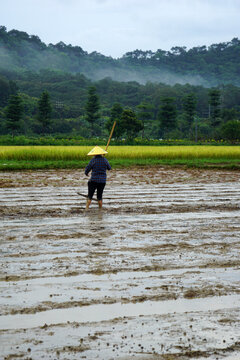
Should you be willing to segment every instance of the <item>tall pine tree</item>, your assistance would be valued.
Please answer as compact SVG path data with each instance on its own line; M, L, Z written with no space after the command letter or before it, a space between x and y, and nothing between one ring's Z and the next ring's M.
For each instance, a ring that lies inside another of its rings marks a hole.
M126 132L127 136L128 139L132 139L137 136L139 131L143 129L143 125L142 121L137 119L136 113L131 109L126 109L122 112L121 119L121 124L123 128Z
M186 120L188 125L189 134L191 137L192 133L192 127L196 113L196 103L197 105L196 96L193 94L188 94L185 98L184 96L183 102L184 116Z
M221 120L220 117L221 111L220 107L221 103L221 95L220 90L216 89L211 89L209 92L209 98L210 112L210 116L213 127L215 127L219 125Z
M18 95L11 95L9 99L8 105L6 109L6 125L7 129L11 132L13 136L20 130L20 122L23 112L23 105L21 97Z
M88 89L88 98L85 106L86 116L86 120L88 121L91 126L91 134L93 137L94 133L94 125L100 117L100 111L99 113L100 107L100 103L99 98L96 91L96 87L92 86Z
M137 106L137 110L138 110L137 116L140 121L142 121L143 125L142 137L146 136L145 135L145 129L147 122L153 117L152 110L153 112L153 108L151 104L145 101L143 101Z
M167 132L175 129L177 125L176 121L177 115L177 111L175 103L175 99L170 97L164 97L166 98L162 98L162 104L159 111L158 118L160 122L160 130L163 136L165 136Z
M47 91L43 91L39 100L38 105L38 119L42 126L42 132L44 133L48 133L50 129L51 119L52 107L51 105L49 93Z
M122 136L125 130L122 125L121 118L121 116L123 112L123 108L120 103L115 103L112 107L110 111L110 116L108 120L105 125L108 131L110 132L112 128L114 121L116 121L116 126L114 130L114 137L118 138Z

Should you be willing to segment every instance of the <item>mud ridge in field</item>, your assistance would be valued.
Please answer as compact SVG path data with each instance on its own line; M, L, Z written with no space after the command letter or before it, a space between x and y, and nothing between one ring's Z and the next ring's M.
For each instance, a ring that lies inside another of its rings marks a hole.
M145 167L110 171L104 194L104 209L100 213L96 202L92 202L90 211L85 212L85 198L79 196L76 192L86 193L88 179L83 177L83 170L54 170L3 172L0 183L0 236L1 240L0 307L0 322L10 324L19 321L20 327L7 326L0 331L1 342L0 352L5 359L15 358L74 359L79 358L108 360L117 358L126 360L134 357L140 359L210 359L223 358L235 360L240 356L240 308L237 300L240 293L240 210L240 171L187 169L166 167ZM178 304L199 301L199 307L193 311L189 305L182 313ZM48 319L44 325L32 327L31 321L35 317ZM22 328L21 319L27 319L31 328ZM103 320L96 320L92 309L96 309L96 316L101 315ZM85 321L81 322L81 315L77 319L74 314L85 314ZM121 312L124 307L131 310L133 315ZM209 303L220 304L218 308L210 308ZM229 299L228 304L220 301L224 298ZM160 314L164 303L167 309ZM172 310L167 310L168 304L172 304ZM65 321L57 317L61 313ZM70 322L70 313L74 320Z
M154 206L142 207L138 206L138 208L134 209L126 204L124 207L115 207L106 211L107 213L118 214L130 213L133 214L158 214L174 212L184 213L185 212L217 211L235 211L240 210L240 205L230 205L232 204L226 206L222 205L217 205L209 206L211 205L185 206L174 206L168 207L160 206L156 209ZM67 217L73 214L85 214L85 209L82 205L81 207L70 208L67 210L59 208L48 209L38 208L36 205L33 210L31 207L20 207L0 206L0 216L3 217L4 216L9 218L24 217L44 217L48 216L55 217L64 216L62 217Z

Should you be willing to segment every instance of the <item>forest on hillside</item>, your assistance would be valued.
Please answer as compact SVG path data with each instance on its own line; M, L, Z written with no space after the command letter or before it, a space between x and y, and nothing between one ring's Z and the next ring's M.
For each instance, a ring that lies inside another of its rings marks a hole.
M64 42L46 45L37 35L30 35L25 32L16 30L7 31L6 26L0 26L0 69L13 71L28 70L35 72L46 68L75 74L80 73L94 81L109 77L118 81L136 81L143 84L148 81L153 82L160 82L172 85L178 83L183 84L188 83L194 85L201 85L210 87L225 84L240 85L240 41L237 37L230 41L212 45L208 47L204 45L192 48L188 50L184 47L176 46L172 47L170 51L165 51L161 49L154 51L148 51L136 50L127 53L117 60L103 55L97 52L88 53L79 46L66 45Z
M101 137L106 135L115 119L118 123L115 134L118 138L131 138L139 136L146 138L196 138L196 128L198 138L219 138L240 139L240 87L240 69L239 65L240 41L236 38L230 42L190 49L176 47L167 52L160 50L156 52L138 50L125 54L121 59L113 59L97 53L88 54L80 47L75 47L62 43L45 45L37 36L14 30L7 32L6 27L0 26L0 134L23 134L27 135L60 134L64 136ZM104 75L107 68L117 74L118 80L114 76L100 77L100 72ZM132 80L132 74L141 74L140 81Z

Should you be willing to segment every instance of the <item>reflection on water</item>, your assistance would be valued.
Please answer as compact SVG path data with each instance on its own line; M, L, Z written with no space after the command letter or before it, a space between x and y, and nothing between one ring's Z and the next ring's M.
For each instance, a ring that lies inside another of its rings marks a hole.
M12 329L31 328L39 326L68 322L72 322L76 321L81 323L105 321L120 317L138 316L147 315L158 315L174 313L181 313L205 311L240 307L240 295L230 295L228 296L221 296L208 298L192 299L182 299L162 301L147 301L143 303L136 303L122 304L123 303L91 305L83 307L79 307L64 309L58 309L27 315L11 315L1 316L1 320L0 329Z
M86 226L89 230L98 232L100 230L104 230L106 227L105 218L106 220L107 214L104 210L94 209L90 209L87 211L85 211L84 215L86 219Z

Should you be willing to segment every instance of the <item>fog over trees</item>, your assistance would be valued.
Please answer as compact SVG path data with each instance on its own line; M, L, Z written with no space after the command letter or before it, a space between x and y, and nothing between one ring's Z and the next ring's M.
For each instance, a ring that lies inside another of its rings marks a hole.
M47 98L49 111L45 128L48 133L88 136L106 136L115 115L118 119L119 130L115 132L120 137L131 137L138 136L150 138L167 137L190 138L194 136L195 122L198 121L198 136L221 138L226 134L230 135L229 125L234 127L236 136L240 115L240 40L235 38L228 42L214 44L208 47L203 45L188 50L184 47L175 46L169 51L160 50L152 51L133 50L117 60L96 52L88 53L79 46L66 45L62 42L45 45L38 36L15 30L7 31L6 27L0 25L0 134L10 133L7 111L12 96L19 96L23 105L23 112L19 121L18 132L27 135L43 133L44 115L39 116L39 102L43 95ZM98 104L95 117L89 113L89 97L93 88ZM132 127L126 126L126 114L131 118Z
M150 50L148 51L136 50L128 52L119 59L115 59L103 55L97 52L88 53L78 46L67 45L63 42L47 45L41 41L39 37L35 35L29 35L25 32L15 30L7 31L6 27L0 25L0 69L5 69L18 71L23 70L39 71L41 69L47 69L56 70L73 73L81 73L93 80L99 80L106 77L110 77L114 80L121 81L136 81L142 83L149 81L154 82L161 82L173 85L176 83L187 83L195 85L213 86L229 83L236 85L240 85L239 54L240 56L240 41L236 37L230 41L212 45L208 47L204 45L192 48L188 50L184 47L175 46L169 51L165 51L161 49L154 51Z

